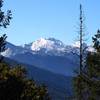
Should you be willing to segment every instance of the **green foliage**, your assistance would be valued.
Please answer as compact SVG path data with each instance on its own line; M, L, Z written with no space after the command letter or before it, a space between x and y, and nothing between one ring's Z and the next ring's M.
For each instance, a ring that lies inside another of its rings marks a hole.
M6 15L2 10L3 2L3 0L0 0L0 27L2 27L7 28L7 27L10 23L11 18L12 20L11 14L12 16L11 11L12 10L8 10Z
M50 98L49 98L47 90L45 86L39 86L34 82L36 81L31 80L26 77L26 71L23 67L19 66L18 66L11 68L10 67L8 64L4 63L0 63L0 100L50 100Z
M97 98L100 98L100 31L98 30L96 35L92 38L93 40L94 45L93 46L95 50L95 52L88 52L87 58L86 61L86 67L83 71L82 69L82 74L80 75L76 75L78 76L74 78L74 84L76 96L78 100L80 100L79 98L81 94L81 100L100 100ZM81 93L80 95L80 91L81 89Z
M92 79L92 77L99 78L100 78L100 53L96 53L98 52L94 53L88 53L87 60L88 69L87 69L89 77L91 77Z
M94 45L94 47L97 51L98 52L100 53L100 30L98 30L96 35L93 37L92 37Z
M8 28L6 27L10 24L10 20L12 19L11 15L12 17L11 11L9 9L6 14L2 11L3 1L4 0L0 0L0 28L3 28L1 27L6 28ZM0 53L4 51L5 50L5 46L6 42L5 41L7 37L5 33L4 35L0 37ZM0 54L0 62L1 62L3 58Z

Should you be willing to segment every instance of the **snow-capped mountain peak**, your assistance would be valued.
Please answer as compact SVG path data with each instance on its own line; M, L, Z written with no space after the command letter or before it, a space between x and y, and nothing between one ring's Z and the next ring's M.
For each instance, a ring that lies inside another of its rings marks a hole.
M32 43L31 50L34 51L40 51L42 48L42 50L45 49L47 51L53 51L51 50L55 51L59 51L64 50L65 46L62 42L53 38L43 39L45 38L40 38L40 39Z
M40 39L32 43L31 49L34 51L38 51L42 48L47 48L52 49L53 42L45 39L44 38L40 38Z

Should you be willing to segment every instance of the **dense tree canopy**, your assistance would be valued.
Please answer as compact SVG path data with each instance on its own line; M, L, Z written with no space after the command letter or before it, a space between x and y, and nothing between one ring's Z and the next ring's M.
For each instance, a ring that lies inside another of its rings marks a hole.
M78 85L81 80L81 87L82 85L81 90L82 91L81 94L82 92L81 96L81 100L100 100L97 98L100 98L100 31L98 30L96 35L92 38L93 40L93 46L95 50L96 51L90 52L88 52L86 62L86 68L83 70L81 75L76 75L78 76L74 78L74 82L76 94L77 99L78 98L80 94L79 93L80 87L79 89Z
M23 67L19 66L18 66L11 68L9 67L11 66L5 63L0 63L0 100L50 100L46 87L44 85L42 86L38 86L33 80L26 78L26 71Z

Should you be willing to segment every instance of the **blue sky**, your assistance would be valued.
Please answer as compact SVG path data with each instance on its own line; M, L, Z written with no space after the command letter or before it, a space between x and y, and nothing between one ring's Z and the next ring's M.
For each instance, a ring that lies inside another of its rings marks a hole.
M53 37L58 39L62 41L66 44L70 44L74 43L77 38L77 34L78 28L77 30L79 19L79 6L81 2L83 5L84 14L86 19L85 22L86 29L85 32L88 33L87 39L88 37L88 43L92 42L91 41L91 38L96 32L99 27L100 29L100 0L5 0L3 8L4 10L11 9L12 11L13 18L10 25L6 30L4 29L1 30L2 33L6 33L8 37L7 40L8 41L12 43L17 45L31 42L36 40L42 37L48 38L49 37Z

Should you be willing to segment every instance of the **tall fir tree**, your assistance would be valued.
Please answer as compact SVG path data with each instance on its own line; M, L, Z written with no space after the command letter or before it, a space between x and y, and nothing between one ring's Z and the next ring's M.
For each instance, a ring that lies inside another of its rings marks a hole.
M84 47L83 43L84 45L84 35L85 37L84 28L84 18L83 13L82 6L80 3L80 13L79 22L80 20L79 29L79 45L80 43L79 51L79 55L77 55L79 58L79 69L77 73L76 72L77 76L77 77L74 78L74 85L76 94L76 98L79 100L84 100L82 99L83 97L82 93L83 94L82 92L84 91L82 91L83 87L82 77L84 77L83 72L84 69L86 64L85 65L86 59L86 55L85 55L87 47L86 46Z

